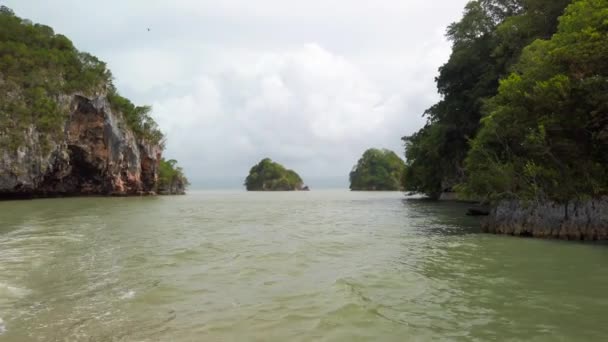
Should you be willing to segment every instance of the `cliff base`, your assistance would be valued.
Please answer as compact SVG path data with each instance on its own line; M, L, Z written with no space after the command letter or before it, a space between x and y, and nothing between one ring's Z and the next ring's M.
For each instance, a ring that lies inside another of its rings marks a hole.
M526 203L514 200L501 202L490 211L490 215L482 221L482 231L489 233L541 238L549 238L567 240L583 240L587 241L608 240L608 196L597 199L582 201L573 201L567 204L561 204L553 202L534 202Z

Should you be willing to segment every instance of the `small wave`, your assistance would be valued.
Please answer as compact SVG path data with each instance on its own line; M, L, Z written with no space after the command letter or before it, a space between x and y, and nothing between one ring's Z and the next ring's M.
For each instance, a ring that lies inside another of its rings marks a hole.
M198 256L199 258L200 256L200 251L192 248L193 249L182 249L173 253L174 254L170 255L173 258L181 261L196 260Z
M365 294L360 284L358 284L352 280L344 278L339 278L334 284L344 288L347 294L353 297L354 302L349 303L342 306L333 312L333 314L348 312L346 313L356 312L357 310L366 314L371 314L394 323L407 326L408 322L403 321L397 318L393 318L391 313L392 309L388 306L375 301L369 296Z
M121 301L122 300L125 300L134 298L136 293L134 290L129 290L125 292L120 296Z
M6 328L4 322L2 318L0 318L0 335L4 334L6 332Z
M349 294L354 295L365 302L371 302L371 300L363 294L361 288L362 286L354 281L354 280L343 278L338 278L334 283L335 286L338 286L342 288Z
M27 296L30 292L30 290L16 287L10 285L5 283L0 282L0 295L5 294L6 294L10 297L16 297L18 298Z

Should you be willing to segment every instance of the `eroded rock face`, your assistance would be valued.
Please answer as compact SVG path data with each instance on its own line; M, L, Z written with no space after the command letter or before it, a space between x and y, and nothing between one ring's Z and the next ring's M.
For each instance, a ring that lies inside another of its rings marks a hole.
M490 233L543 238L552 238L568 240L608 240L608 197L584 201L574 201L566 205L552 202L532 203L525 204L519 201L503 201L490 212L490 216L482 222L482 229L486 232Z
M175 179L169 186L165 187L159 187L158 192L161 195L185 195L186 185L182 179Z
M160 146L138 141L128 128L121 115L113 113L105 97L89 98L75 95L63 97L60 101L70 114L65 123L63 136L49 143L44 141L35 127L29 127L24 133L25 143L15 151L4 150L0 154L0 198L81 195L131 195L150 194L154 192L158 177L158 166L162 151Z

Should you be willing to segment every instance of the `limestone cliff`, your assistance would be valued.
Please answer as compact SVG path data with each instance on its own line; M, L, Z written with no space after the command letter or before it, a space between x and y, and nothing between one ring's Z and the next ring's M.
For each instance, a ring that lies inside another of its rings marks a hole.
M600 199L570 202L568 205L551 202L533 203L525 203L513 200L500 202L490 213L488 217L482 221L482 228L484 232L499 234L545 238L552 238L568 240L608 240L608 196Z
M0 198L33 197L80 195L135 195L155 193L167 179L180 178L185 187L187 180L174 160L168 168L160 169L162 147L164 135L151 115L151 106L135 106L129 99L122 97L112 82L113 76L105 63L89 53L79 51L65 35L55 33L51 27L18 17L14 12L4 6L0 6L0 158ZM183 192L183 188L174 185L168 193Z
M64 123L62 136L49 140L32 124L22 133L24 143L15 149L3 148L0 154L0 198L81 195L129 195L152 194L156 189L158 174L158 166L162 151L159 145L147 143L143 140L137 139L132 131L128 129L122 114L113 112L106 97L100 96L89 98L79 95L71 95L58 98L61 109L69 113Z

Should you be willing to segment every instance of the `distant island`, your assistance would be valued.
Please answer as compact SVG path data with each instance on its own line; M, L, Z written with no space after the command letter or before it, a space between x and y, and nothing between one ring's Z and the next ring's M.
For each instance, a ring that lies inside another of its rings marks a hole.
M367 150L355 166L350 174L350 189L356 191L398 191L402 189L402 178L405 167L405 162L392 151L385 149L382 150L373 148Z
M78 50L66 36L55 33L51 27L20 18L5 6L0 6L0 95L0 188L0 198L17 198L92 195L119 195L183 194L189 182L175 160L164 161L162 154L166 139L150 114L151 106L135 106L131 101L121 96L112 82L112 74L105 64L94 56Z
M248 176L246 177L245 184L247 191L305 191L309 190L299 175L295 171L287 169L282 165L273 161L269 158L265 158L251 168Z

